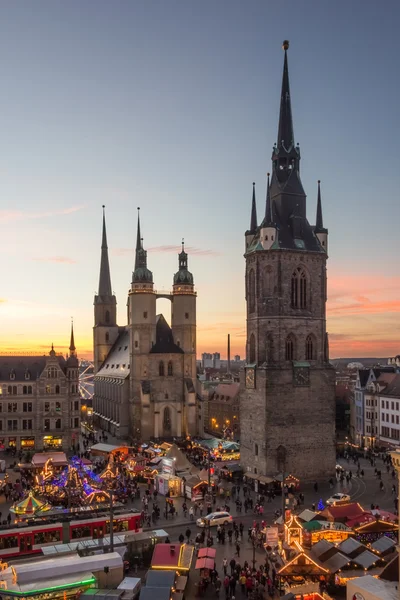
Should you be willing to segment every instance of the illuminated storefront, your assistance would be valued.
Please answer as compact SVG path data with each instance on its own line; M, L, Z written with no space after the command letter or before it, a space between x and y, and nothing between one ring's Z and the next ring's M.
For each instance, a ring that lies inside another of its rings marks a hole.
M62 448L62 437L48 436L44 436L43 439L43 443L44 449L50 449Z
M26 438L21 438L21 449L24 450L33 450L35 447L35 437L24 437Z

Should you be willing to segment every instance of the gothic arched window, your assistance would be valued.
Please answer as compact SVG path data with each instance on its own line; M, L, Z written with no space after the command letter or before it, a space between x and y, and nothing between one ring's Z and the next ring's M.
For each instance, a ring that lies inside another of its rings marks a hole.
M299 267L292 273L291 286L291 304L292 308L299 309L306 309L308 302L308 284L306 272L303 268Z
M267 364L272 364L274 360L274 349L272 333L267 335L266 344L266 360Z
M23 394L26 395L27 393L27 386L23 386Z
M259 452L258 448L258 444L255 444L254 448L254 452L255 456L258 456L258 452Z
M168 376L172 376L173 374L173 365L172 361L169 361L168 364L167 370Z
M163 413L163 426L164 430L170 430L171 428L171 418L170 411L169 407L165 407Z
M255 276L254 269L249 270L248 283L248 294L249 312L252 313L255 311Z
M254 335L255 334L251 334L249 344L249 362L251 363L255 363L256 359L255 337Z
M110 311L107 310L105 313L105 322L108 323L110 322Z
M105 342L108 343L109 341L109 334L107 331L105 334Z
M164 362L162 361L160 361L159 366L159 376L164 376L165 372L164 374Z
M314 360L314 355L315 357L314 350L314 346L313 339L312 335L308 335L306 339L305 346L305 354L306 360Z
M28 394L32 394L32 386L28 386Z
M295 341L293 336L289 335L286 339L285 346L285 359L290 361L294 360L295 350Z

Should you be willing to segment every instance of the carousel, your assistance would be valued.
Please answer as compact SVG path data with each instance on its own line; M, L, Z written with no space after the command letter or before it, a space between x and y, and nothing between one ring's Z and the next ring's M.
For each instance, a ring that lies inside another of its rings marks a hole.
M18 517L30 517L34 515L38 512L42 512L51 509L49 504L38 499L34 496L32 492L29 492L28 496L21 501L13 504L10 508L10 512L14 513Z

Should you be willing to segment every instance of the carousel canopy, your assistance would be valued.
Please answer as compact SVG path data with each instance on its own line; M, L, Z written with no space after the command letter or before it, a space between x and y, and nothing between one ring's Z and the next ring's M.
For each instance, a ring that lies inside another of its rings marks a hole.
M30 515L40 510L45 510L46 504L45 502L39 500L33 496L32 492L30 492L27 497L17 504L10 507L10 511L18 515Z
M174 444L170 448L166 453L165 458L174 460L174 465L175 471L188 471L192 472L197 470L191 462L187 458L185 454Z

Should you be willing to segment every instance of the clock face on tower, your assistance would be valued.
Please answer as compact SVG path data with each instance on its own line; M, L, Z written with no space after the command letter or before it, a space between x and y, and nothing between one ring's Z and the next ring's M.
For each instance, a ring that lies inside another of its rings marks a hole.
M293 376L294 385L299 386L308 386L310 383L310 371L309 367L294 367Z
M255 387L255 368L253 367L250 367L246 368L246 388L250 389L254 389Z

